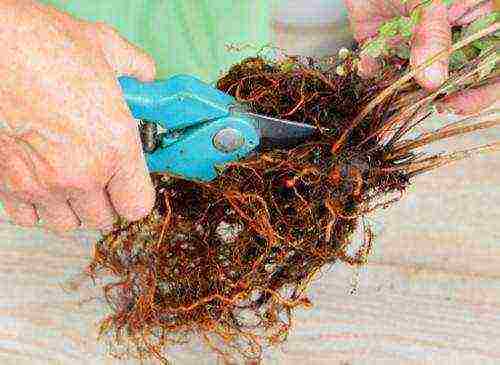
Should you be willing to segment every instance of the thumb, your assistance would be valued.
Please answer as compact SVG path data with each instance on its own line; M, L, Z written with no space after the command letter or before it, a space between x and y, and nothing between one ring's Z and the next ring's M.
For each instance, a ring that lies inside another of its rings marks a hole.
M446 6L439 0L434 0L432 4L423 8L421 15L421 20L416 29L413 41L410 62L412 67L417 67L423 64L430 58L442 51L448 49L451 45L451 28L448 19ZM431 91L438 89L448 78L448 59L439 59L429 66L416 74L415 78L418 83L425 88Z
M131 43L120 35L117 30L103 23L93 23L96 40L101 48L108 63L116 73L118 77L123 75L135 77L142 81L153 81L156 73L156 67L153 58L145 52Z
M148 214L154 206L155 198L155 191L147 168L144 154L141 147L139 133L134 133L122 139L125 144L121 145L125 148L118 155L116 161L116 169L106 187L106 190L113 206L118 215L130 221L134 221L142 218Z
M500 101L500 77L496 77L488 83L479 87L462 91L451 95L445 98L437 104L437 110L441 113L448 111L460 115L470 115L479 113Z

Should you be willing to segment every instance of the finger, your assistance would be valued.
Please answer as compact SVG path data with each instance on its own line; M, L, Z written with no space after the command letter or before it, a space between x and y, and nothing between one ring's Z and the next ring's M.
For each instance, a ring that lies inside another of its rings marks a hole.
M150 212L154 204L155 196L154 190L149 173L146 166L143 153L141 148L136 148L134 154L130 157L122 158L118 169L111 179L107 187L107 191L111 200L111 202L117 214L130 221L134 221L142 218Z
M348 12L348 16L353 34L357 42L362 42L369 38L377 35L379 26L395 16L399 16L404 10L404 6L398 6L399 1L395 2L391 1L363 0L346 0L344 2Z
M476 114L486 109L491 106L496 102L500 100L500 78L496 78L493 82L475 89L466 90L461 92L455 93L449 97L446 98L437 105L438 112L445 112L445 111L461 115L469 115Z
M112 205L107 194L103 189L102 191L89 192L84 196L75 197L70 200L70 204L73 210L83 225L87 228L98 229L102 230L112 226L117 217Z
M35 210L33 205L10 197L4 193L0 193L0 200L2 201L5 212L14 224L25 227L32 227L36 225L38 221L38 217Z
M379 72L382 67L382 62L377 58L372 57L367 54L362 52L360 56L360 61L358 64L358 75L364 78L368 78L373 76ZM399 36L396 36L387 41L387 45L391 48L395 48L403 42L403 38ZM371 41L372 39L368 40L367 39L367 43Z
M422 14L420 23L416 26L412 47L410 61L411 66L415 68L423 64L430 58L442 51L448 49L451 45L451 28L448 22L447 15L447 8L441 1L435 0L432 4L422 9ZM448 59L441 59L433 63L428 67L421 71L417 72L415 79L421 86L431 91L438 89L444 83L448 77Z
M137 47L121 36L116 30L105 24L101 23L93 24L96 30L96 38L100 45L106 59L109 64L118 76L125 75L132 76L144 81L150 81L154 80L156 72L156 68L154 60L145 52Z
M361 55L360 58L357 69L358 75L362 77L363 78L368 78L374 76L381 68L381 63L379 60L367 55Z
M63 201L47 201L39 203L35 203L35 208L38 216L46 228L55 232L61 233L73 230L80 226L80 222L67 202Z
M468 24L476 19L493 11L493 1L464 0L457 0L452 3L449 9L448 13L448 17L450 24L457 25L464 25Z

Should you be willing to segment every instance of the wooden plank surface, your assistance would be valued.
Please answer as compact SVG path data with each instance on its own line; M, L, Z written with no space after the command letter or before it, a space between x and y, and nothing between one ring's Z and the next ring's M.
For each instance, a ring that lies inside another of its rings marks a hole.
M378 213L371 219L378 232L377 244L368 265L357 273L348 267L336 266L327 272L313 286L311 295L315 305L311 311L299 311L290 340L280 349L266 355L266 364L499 364L500 358L500 154L476 158L472 161L457 164L418 178L405 199L390 209ZM91 292L81 296L64 291L66 283L87 265L95 233L84 232L62 239L38 230L21 230L11 225L3 218L0 223L0 364L108 364L135 363L115 361L106 355L106 349L96 343L96 323L103 314L104 304L95 301L79 306L79 301ZM172 357L175 364L217 364L217 359L196 347L176 350ZM465 137L462 142L469 145L500 138L499 130L485 133L482 137ZM356 279L358 283L355 293L350 293Z

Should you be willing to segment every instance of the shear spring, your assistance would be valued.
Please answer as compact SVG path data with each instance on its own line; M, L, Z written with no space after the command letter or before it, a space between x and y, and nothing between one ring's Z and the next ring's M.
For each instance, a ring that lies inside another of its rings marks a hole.
M159 138L158 129L156 123L146 121L142 120L139 125L140 134L144 152L148 153L152 153L158 148L159 144Z

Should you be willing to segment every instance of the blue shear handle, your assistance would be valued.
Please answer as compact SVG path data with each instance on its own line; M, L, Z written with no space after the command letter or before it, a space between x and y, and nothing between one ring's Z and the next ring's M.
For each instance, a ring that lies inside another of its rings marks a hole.
M174 130L181 129L207 121L222 118L229 115L228 107L236 101L232 96L226 94L191 76L185 75L176 75L166 80L144 83L129 77L120 77L119 81L126 101L135 119L154 121L167 130Z
M135 118L157 123L169 131L185 129L182 133L170 140L165 136L162 146L152 153L146 155L149 172L169 172L192 180L209 181L217 177L219 167L223 167L227 163L240 159L246 156L257 147L260 141L258 132L251 118L231 115L229 108L237 102L234 98L191 76L185 75L176 75L164 81L144 83L129 77L121 77L119 81L126 101L132 113ZM241 135L243 144L235 149L227 151L217 148L215 144L215 138L220 131L225 129L231 129Z

